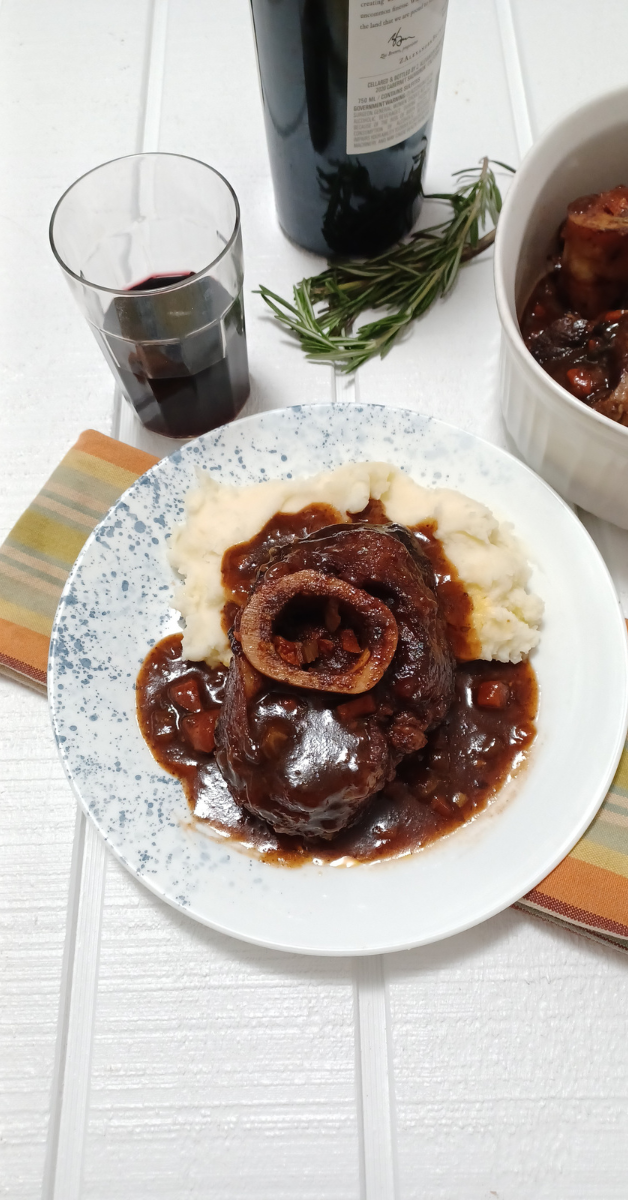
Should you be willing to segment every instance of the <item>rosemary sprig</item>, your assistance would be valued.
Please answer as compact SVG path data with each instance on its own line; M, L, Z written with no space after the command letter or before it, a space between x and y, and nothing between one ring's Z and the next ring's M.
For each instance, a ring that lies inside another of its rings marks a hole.
M512 172L507 164L484 158L479 167L455 172L459 185L453 193L437 193L425 197L451 205L451 219L414 233L408 241L379 256L362 262L348 261L332 263L321 274L301 280L293 289L293 304L261 284L259 292L274 314L299 340L309 360L331 362L346 373L352 372L373 356L384 356L410 323L425 313L438 298L446 296L455 284L461 265L484 251L493 242L502 199L491 164ZM368 309L383 309L389 311L353 331L355 320ZM493 227L483 232L489 220Z

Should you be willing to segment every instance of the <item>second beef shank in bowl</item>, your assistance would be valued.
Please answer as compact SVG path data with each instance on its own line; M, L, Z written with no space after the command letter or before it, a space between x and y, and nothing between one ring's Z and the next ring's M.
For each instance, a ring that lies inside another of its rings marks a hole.
M526 157L514 179L500 218L496 241L495 280L502 335L500 388L505 425L525 460L565 498L600 517L628 529L628 493L625 483L628 467L628 312L616 306L628 303L628 207L628 108L628 88L596 99L571 113L541 137ZM540 315L535 327L531 297L550 268L560 232L562 253L553 293L550 279L544 299L551 310L552 331L543 329ZM521 324L533 354L524 343Z

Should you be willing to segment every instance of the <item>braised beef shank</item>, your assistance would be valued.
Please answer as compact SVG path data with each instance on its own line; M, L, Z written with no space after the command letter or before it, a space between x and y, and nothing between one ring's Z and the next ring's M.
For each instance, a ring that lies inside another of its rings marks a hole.
M236 613L231 633L233 656L226 684L224 704L216 728L216 761L236 802L283 833L328 839L357 820L369 800L392 778L402 757L422 750L428 732L444 719L454 696L454 661L435 594L432 567L414 537L401 526L335 525L281 548L259 571L248 606ZM254 636L259 632L264 645L261 655Z

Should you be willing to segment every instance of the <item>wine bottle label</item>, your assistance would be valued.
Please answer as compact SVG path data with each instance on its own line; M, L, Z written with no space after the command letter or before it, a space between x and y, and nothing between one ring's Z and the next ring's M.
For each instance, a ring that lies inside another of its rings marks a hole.
M347 154L371 153L392 146L417 132L430 119L434 108L447 11L447 0L349 0L347 103Z

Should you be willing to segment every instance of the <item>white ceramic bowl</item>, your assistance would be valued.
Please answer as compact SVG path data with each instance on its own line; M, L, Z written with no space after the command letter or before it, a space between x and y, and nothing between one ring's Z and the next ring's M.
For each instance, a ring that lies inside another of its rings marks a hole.
M628 87L602 96L573 112L551 128L529 152L515 176L501 214L496 238L495 280L498 309L502 325L500 382L504 423L525 461L563 496L590 512L628 529L628 429L591 410L555 382L533 358L523 343L516 316L537 281L547 270L547 256L569 202L584 194L606 190L628 181Z

